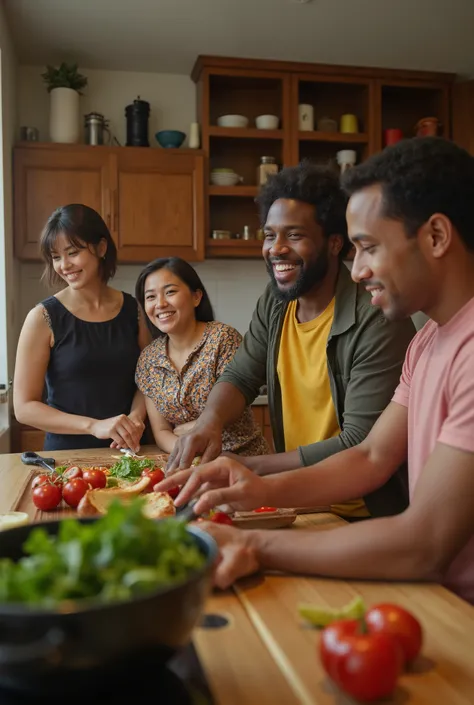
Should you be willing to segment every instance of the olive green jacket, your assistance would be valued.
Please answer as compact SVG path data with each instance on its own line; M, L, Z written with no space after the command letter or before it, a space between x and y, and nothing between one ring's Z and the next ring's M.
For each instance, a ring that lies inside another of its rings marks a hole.
M381 413L389 403L399 380L406 350L416 331L411 319L393 323L387 322L380 309L371 305L371 296L362 286L354 283L346 266L341 265L336 288L335 313L326 348L330 387L341 433L336 437L299 448L302 465L312 465L338 452L358 444L365 438ZM257 303L249 329L234 357L217 382L230 382L241 391L248 405L252 403L263 385L267 385L269 409L276 452L285 451L281 392L277 372L277 365L282 326L287 305L274 296L270 283ZM364 498L371 516L385 516L403 511L408 504L407 468L405 464L385 485Z

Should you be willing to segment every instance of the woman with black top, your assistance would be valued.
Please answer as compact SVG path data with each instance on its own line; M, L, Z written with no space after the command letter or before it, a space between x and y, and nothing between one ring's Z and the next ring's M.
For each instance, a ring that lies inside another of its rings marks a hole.
M51 284L64 286L59 292L43 301L30 311L25 320L18 343L14 383L14 411L18 421L46 431L45 450L63 450L94 447L127 447L137 452L144 429L145 401L133 382L139 353L151 339L134 297L107 286L116 269L117 250L106 225L98 213L85 205L73 204L57 209L50 217L41 236L41 252L46 264L45 274ZM43 401L46 382L46 403Z

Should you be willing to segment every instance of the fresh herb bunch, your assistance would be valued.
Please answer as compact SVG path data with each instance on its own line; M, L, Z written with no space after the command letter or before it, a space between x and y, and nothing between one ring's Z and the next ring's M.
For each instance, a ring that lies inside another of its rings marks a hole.
M111 476L121 479L130 480L134 480L141 477L143 470L148 469L154 469L155 465L154 461L148 458L138 459L129 456L125 456L117 461L109 470Z
M81 90L87 86L88 80L85 76L79 73L77 64L67 64L66 62L62 62L58 68L50 65L47 65L45 73L40 74L47 85L48 92L56 88L61 87L71 88L81 94Z
M91 523L82 524L75 519L62 519L57 536L48 535L43 527L34 528L22 548L26 555L16 563L7 558L0 559L0 602L25 603L46 608L54 608L65 601L92 600L105 603L128 599L183 580L203 566L205 559L183 522L173 519L154 521L143 516L141 508L144 500L138 499L126 506L117 502L111 505L105 516Z

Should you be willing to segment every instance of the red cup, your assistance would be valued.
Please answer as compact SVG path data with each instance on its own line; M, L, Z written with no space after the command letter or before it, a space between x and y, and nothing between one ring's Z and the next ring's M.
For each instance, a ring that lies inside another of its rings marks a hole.
M392 145L403 139L403 131L399 128L391 128L384 130L384 145L387 146Z

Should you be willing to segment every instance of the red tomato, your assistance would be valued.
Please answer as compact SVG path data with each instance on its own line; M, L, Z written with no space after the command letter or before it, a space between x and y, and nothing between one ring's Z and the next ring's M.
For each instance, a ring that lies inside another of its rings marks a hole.
M167 490L167 492L173 500L174 499L178 496L178 495L181 490L181 488L180 486L176 486L172 488Z
M76 508L82 498L89 489L88 483L82 478L76 478L71 480L70 480L64 485L62 493L63 498L70 507Z
M401 658L398 645L390 635L381 632L373 633L362 633L360 620L344 620L331 624L323 630L320 643L320 654L323 665L330 678L345 692L355 698L364 701L371 701L390 696L394 692L401 669Z
M83 473L80 467L76 466L71 466L65 470L63 474L63 477L68 480L74 479L79 477L79 478L83 476Z
M409 612L398 605L392 604L380 604L374 606L366 612L365 619L370 633L381 632L385 634L389 634L396 639L402 650L405 662L408 663L412 661L417 657L421 650L423 638L423 634L421 626L417 619Z
M165 476L164 471L157 467L153 469L147 469L143 470L142 475L150 478L150 482L148 486L145 490L144 493L152 492L157 484L163 480Z
M62 480L61 476L57 475L54 473L49 473L47 474L41 474L37 476L33 479L32 485L32 489L36 488L36 487L46 483L52 483L56 485L61 489L62 484Z
M36 487L41 485L47 483L51 482L51 478L50 475L45 474L41 474L36 476L33 480L32 485L32 489L35 489Z
M60 504L62 496L60 486L49 481L48 481L35 487L32 493L33 502L37 508L43 511L48 511L56 508Z
M82 474L82 476L86 483L90 485L94 489L98 489L106 487L107 482L107 478L105 474L101 470L97 469L85 469Z
M208 520L216 523L221 524L233 525L233 522L231 518L227 513L220 511L214 511L209 516Z
M276 512L278 508L274 507L269 507L263 506L265 507L261 507L254 510L254 512L261 513L272 512Z

